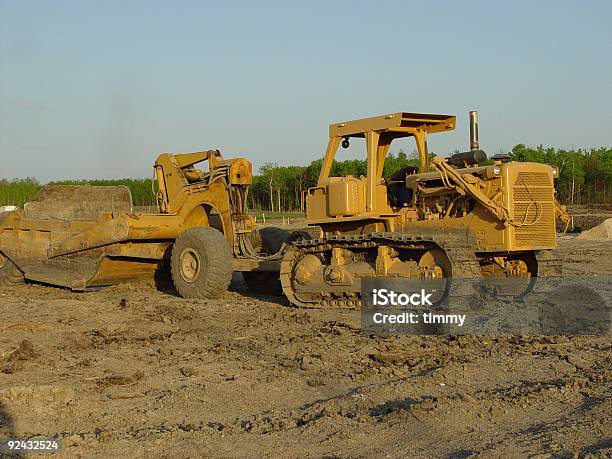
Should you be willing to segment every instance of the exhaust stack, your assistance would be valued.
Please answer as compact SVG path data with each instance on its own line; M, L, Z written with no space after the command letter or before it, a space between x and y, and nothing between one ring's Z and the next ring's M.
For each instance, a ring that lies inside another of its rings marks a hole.
M478 131L478 116L477 111L469 111L470 125L470 150L473 151L479 150Z
M487 156L485 152L480 149L478 137L478 128L477 111L469 111L470 125L470 151L457 153L447 159L448 164L458 167L467 167L481 163L487 160Z

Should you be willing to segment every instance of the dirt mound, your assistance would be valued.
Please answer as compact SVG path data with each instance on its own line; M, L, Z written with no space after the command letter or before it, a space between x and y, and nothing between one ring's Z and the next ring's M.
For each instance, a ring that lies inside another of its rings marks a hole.
M577 236L578 239L591 240L608 239L612 239L612 218L608 218L600 224L587 231L582 232L581 234Z

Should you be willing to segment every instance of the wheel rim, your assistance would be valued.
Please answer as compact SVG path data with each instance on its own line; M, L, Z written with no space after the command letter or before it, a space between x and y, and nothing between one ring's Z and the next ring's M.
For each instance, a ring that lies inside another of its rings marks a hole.
M180 274L183 279L187 282L194 282L199 276L202 266L201 260L199 255L195 249L187 248L182 251L180 258Z

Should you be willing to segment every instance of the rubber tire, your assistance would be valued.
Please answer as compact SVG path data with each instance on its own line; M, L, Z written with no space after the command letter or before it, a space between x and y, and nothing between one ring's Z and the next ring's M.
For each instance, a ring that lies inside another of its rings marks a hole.
M232 254L228 243L222 233L212 227L194 227L186 230L175 240L171 256L171 271L173 283L179 295L186 298L215 299L221 297L228 288L233 275ZM180 254L187 248L193 249L199 255L201 262L201 267L195 280L191 283L184 280L180 272Z
M25 282L24 275L19 269L10 259L6 258L6 262L0 269L0 286L8 286L17 284L21 284Z
M261 245L264 251L269 255L276 253L281 249L283 243L289 243L292 239L293 235L292 232L276 227L264 227L259 230L258 235L261 240Z
M280 280L279 272L263 271L244 271L242 274L244 280L250 290L258 294L265 295L283 296L282 286Z

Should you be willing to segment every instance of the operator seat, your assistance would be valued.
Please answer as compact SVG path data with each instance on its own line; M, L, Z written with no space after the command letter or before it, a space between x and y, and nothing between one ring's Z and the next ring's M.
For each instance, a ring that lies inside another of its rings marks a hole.
M411 165L403 168L393 174L387 182L387 193L389 205L393 207L404 207L412 204L414 196L413 189L406 187L406 178L408 175L412 175L418 172L419 168Z

